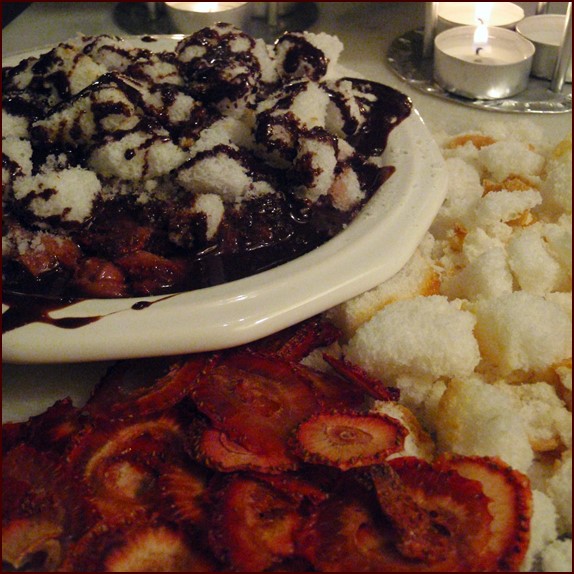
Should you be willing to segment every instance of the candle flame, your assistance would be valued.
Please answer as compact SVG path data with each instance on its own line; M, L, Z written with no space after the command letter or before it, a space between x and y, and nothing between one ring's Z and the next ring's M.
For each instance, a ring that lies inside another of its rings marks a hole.
M475 2L475 20L477 27L474 33L473 41L475 52L478 55L480 51L488 44L488 25L492 11L493 3L491 2Z
M484 24L479 24L476 29L474 33L473 40L475 48L481 48L485 46L488 42L488 27Z

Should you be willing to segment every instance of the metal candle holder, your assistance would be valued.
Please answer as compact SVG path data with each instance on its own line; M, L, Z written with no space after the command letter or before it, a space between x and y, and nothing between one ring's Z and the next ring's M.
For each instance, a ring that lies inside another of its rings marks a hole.
M568 65L572 55L572 2L568 3L564 33L553 77L550 81L530 77L527 88L514 96L502 99L473 99L465 98L449 92L436 83L433 76L433 53L438 17L438 3L426 3L425 22L424 29L413 30L395 39L388 50L387 60L392 70L402 79L414 88L428 94L474 108L505 112L532 113L563 113L572 111L571 84L567 85L565 81ZM537 15L546 12L548 3L537 3Z

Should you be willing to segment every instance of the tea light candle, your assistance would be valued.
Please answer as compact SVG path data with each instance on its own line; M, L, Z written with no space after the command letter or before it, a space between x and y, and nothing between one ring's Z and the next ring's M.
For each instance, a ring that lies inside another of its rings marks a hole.
M505 2L439 2L438 13L437 32L441 32L448 29L458 26L471 26L477 24L477 11L482 10L489 14L486 20L489 26L502 27L513 29L518 22L524 18L524 10L519 6L513 3Z
M226 22L241 28L249 15L249 2L165 2L168 14L172 22L179 32L190 34L205 27L210 26L218 22Z
M515 32L502 28L488 28L484 25L458 27L447 30L437 35L435 39L434 60L434 78L446 91L471 99L499 99L509 97L523 91L528 85L532 62L535 49L532 43Z
M533 43L536 50L533 61L532 70L532 75L544 79L552 79L558 58L564 35L564 31L566 22L566 16L557 14L543 14L541 15L531 16L526 18L517 25L516 30L518 32ZM571 56L568 65L568 69L565 80L571 83Z

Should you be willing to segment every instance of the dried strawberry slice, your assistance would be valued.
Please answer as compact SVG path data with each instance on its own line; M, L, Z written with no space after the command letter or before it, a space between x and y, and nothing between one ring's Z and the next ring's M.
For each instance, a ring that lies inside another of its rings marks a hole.
M40 248L28 250L18 256L19 262L35 277L59 268L70 269L74 268L80 256L80 249L72 240L62 237L58 237L47 234L39 234Z
M2 491L2 513L4 521L13 520L22 514L22 501L31 494L32 486L30 481L22 477L17 477L7 474L3 460ZM30 509L34 505L26 504Z
M295 451L307 462L334 466L342 470L374 464L382 461L391 454L401 449L408 431L399 421L386 415L371 413L363 414L349 411L345 413L330 412L315 414L297 427L295 434Z
M341 409L360 410L365 408L365 395L363 391L347 381L331 373L321 372L301 364L297 364L292 367L301 377L308 381L313 391L317 401L322 410L333 409L331 410Z
M229 475L229 479L214 493L215 501L209 533L210 545L216 556L226 565L235 570L251 572L262 571L282 559L294 554L294 532L300 526L302 518L298 513L296 503L266 483L249 476Z
M528 548L530 536L530 521L532 513L532 495L528 479L521 473L515 470L499 459L474 456L468 457L449 454L439 458L436 464L438 468L456 471L460 476L473 481L478 481L489 500L488 507L492 520L488 533L490 538L475 548L478 554L477 559L483 568L493 571L518 571Z
M451 543L456 549L455 569L465 567L467 571L516 571L523 560L528 543L530 508L530 492L527 481L524 476L495 459L449 455L444 455L432 465L412 457L398 458L388 463L398 474L404 487L419 506L431 514L450 535ZM401 505L395 498L396 488L381 504L384 513ZM453 568L452 560L440 563L441 569Z
M60 564L63 556L62 542L63 532L62 526L57 520L51 519L47 516L23 518L8 521L2 528L2 561L17 570L36 572L47 571L55 571Z
M184 453L183 445L185 437L182 428L175 417L165 414L159 417L127 422L120 421L106 426L102 423L97 429L86 429L78 438L77 442L68 457L74 472L87 487L92 501L104 517L114 517L132 513L153 504L157 479L164 464L183 461Z
M207 488L211 474L204 468L197 464L186 464L185 466L169 465L164 466L157 483L157 487L159 491L159 498L157 512L168 520L179 524L186 528L201 528L205 526L207 518Z
M53 569L59 565L66 545L77 538L93 521L95 516L88 504L83 500L81 491L75 487L65 467L59 465L56 458L50 454L41 452L27 445L19 445L4 455L2 467L3 491L2 503L3 559L15 568L30 567L37 567L41 569Z
M185 359L172 358L160 358L120 361L109 370L96 387L86 406L86 411L94 416L102 415L106 418L130 415L143 416L162 411L174 405L190 392L192 383L209 361L209 354L198 354Z
M2 425L3 438L2 436L3 451L7 452L21 442L42 451L51 451L63 453L69 445L72 437L81 429L83 423L80 409L74 407L71 399L67 398L58 401L41 414L30 417L26 422L8 423Z
M327 500L314 509L310 519L297 536L297 552L313 564L314 568L319 571L350 572L368 571L375 572L450 572L481 571L470 566L465 556L461 556L455 540L450 541L447 529L442 532L443 526L440 512L427 511L411 500L391 500L392 509L387 498L403 498L406 487L389 479L389 474L383 474L377 488L373 489L363 478L372 474L373 468L359 470L362 474L358 477L352 472L345 475L345 479ZM415 539L418 534L423 535L426 531L434 542L444 537L444 542L440 542L439 552L432 549L428 541ZM429 520L437 520L435 533L414 522L418 514L428 526ZM409 526L417 531L414 535L406 531ZM413 538L408 545L401 544L407 538ZM390 492L394 485L397 489L394 496ZM377 496L383 497L383 504L379 503Z
M272 474L252 473L253 476L269 484L278 491L283 493L291 499L301 503L308 501L315 505L326 500L328 494L322 487L303 475L302 473L290 474L285 472L280 474Z
M195 384L191 395L199 410L211 420L213 426L222 431L232 440L251 452L258 454L279 453L283 456L288 456L288 438L297 424L313 413L317 406L313 393L306 380L297 374L289 363L267 356L246 351L242 351L228 356L199 377Z
M196 438L193 450L196 458L207 466L222 472L231 472L241 470L250 470L271 473L281 472L297 468L299 461L283 449L273 452L253 452L232 440L223 432L213 428L207 427L202 430Z
M348 480L340 488L314 510L296 536L296 553L308 560L318 572L385 572L389 561L387 557L396 553L392 544L392 532L377 506L376 499L371 492Z
M433 509L433 515L423 506L418 504L395 471L389 465L372 466L369 473L372 479L382 512L387 516L393 525L397 548L402 555L410 559L421 560L426 563L444 562L448 555L456 552L456 548L451 544L449 531L445 527L446 520L442 520L440 515Z
M439 519L450 532L452 537L463 550L463 554L467 556L483 546L487 538L492 518L488 508L488 500L479 482L465 478L452 469L440 468L436 465L414 457L402 457L388 463L400 478L404 488L419 505Z
M27 433L27 425L23 422L8 422L2 424L2 453L4 454L18 445L26 441Z
M331 323L318 317L315 317L266 338L257 343L250 345L251 349L264 353L269 353L282 359L294 362L299 362L317 348L330 345L338 340L341 334L340 330Z
M95 298L106 298L125 297L127 294L127 287L124 273L117 265L105 259L96 257L89 257L79 261L73 277L73 284L80 294Z
M60 571L69 572L201 572L216 571L219 565L197 540L192 540L186 533L177 527L156 519L150 519L144 516L137 515L128 520L111 523L102 520L83 536L67 555Z
M43 413L30 418L26 424L27 428L27 437L26 442L31 445L40 450L48 450L63 453L70 446L72 439L81 429L84 423L82 413L80 409L74 406L70 398L66 398L55 403Z
M391 387L387 387L379 380L370 376L362 368L357 365L352 364L345 360L336 358L326 353L323 356L326 362L342 377L356 385L373 398L385 401L398 401L400 397L399 389Z
M146 251L142 250L124 255L113 262L124 271L131 285L132 291L137 295L146 296L171 291L179 287L183 287L188 270L185 262L179 260L171 259Z
M62 522L67 534L73 537L85 529L86 525L92 523L95 515L92 508L83 500L83 490L78 487L72 488L73 480L70 470L65 463L53 453L42 452L30 446L22 444L9 451L3 458L2 465L3 480L16 481L27 486L23 489L15 489L24 495L19 498L11 488L2 494L10 500L10 505L3 506L4 517L10 518L33 513L43 514L46 507L53 518L57 515L56 509L61 509Z

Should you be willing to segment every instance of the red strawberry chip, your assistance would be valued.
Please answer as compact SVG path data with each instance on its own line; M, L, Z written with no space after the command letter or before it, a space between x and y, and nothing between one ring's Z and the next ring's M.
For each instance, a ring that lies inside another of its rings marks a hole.
M196 530L205 527L208 515L208 485L211 474L208 470L198 464L187 464L183 467L173 464L164 466L157 482L159 493L156 509L158 513L168 520L180 524L184 527Z
M108 425L101 424L98 429L87 429L79 436L76 444L70 453L69 460L74 473L90 493L90 499L104 517L113 518L131 514L149 506L153 501L155 495L157 478L165 464L181 461L184 454L184 442L185 436L178 421L173 417L166 414L159 417L138 420L129 422L117 421Z
M223 431L209 427L204 427L198 434L193 443L192 449L196 458L201 462L209 467L222 472L231 472L241 470L250 470L271 473L281 472L297 468L299 464L298 459L283 449L266 452L255 452L230 439Z
M336 358L326 353L323 356L326 361L338 374L358 387L364 392L376 399L388 401L399 401L399 389L385 386L381 381L370 376L364 369L345 360Z
M264 570L283 559L292 556L294 552L294 533L299 528L302 518L297 509L297 503L290 498L267 483L252 477L233 474L214 495L216 501L209 533L210 545L219 559L234 570L251 572Z
M84 498L85 492L73 482L67 468L58 464L56 457L49 453L45 453L23 444L12 449L3 457L2 472L2 547L3 561L17 569L55 570L59 565L69 544L80 537L81 533L93 523L95 516L92 508Z
M302 323L290 328L286 329L259 342L254 344L253 348L260 352L272 354L276 357L293 362L299 362L317 348L328 346L337 341L341 334L340 330L335 327L332 323L325 321L317 316Z
M288 362L262 355L245 351L225 357L216 365L200 376L194 387L191 395L199 410L209 418L213 426L224 432L230 439L240 444L250 452L266 454L270 452L284 454L288 451L287 441L295 426L314 412L316 405L315 397L307 382L293 370Z
M477 481L481 484L484 494L489 498L488 509L493 518L489 528L489 537L480 548L479 558L486 568L499 571L515 571L519 569L528 548L530 537L530 521L532 513L532 495L528 478L499 459L483 457L468 457L453 455L444 455L437 462L437 467L456 471L461 476L467 479Z
M396 553L392 545L392 530L378 509L377 502L373 494L354 482L343 483L341 488L316 508L297 535L296 551L311 563L316 571L325 572L384 572L389 561L384 557L388 553Z
M128 521L112 522L102 521L89 530L68 554L60 571L71 572L204 572L218 571L218 564L199 542L177 527L142 515L133 517Z
M295 432L294 450L307 462L330 465L345 470L355 467L371 465L382 461L402 448L408 431L399 421L388 416L372 413L363 414L354 412L339 413L334 411L314 415L299 425Z
M120 361L111 367L96 387L86 406L85 410L94 416L103 415L106 419L129 416L144 416L167 409L182 400L191 390L192 384L209 362L210 358L208 354L198 354L185 358L158 358Z

